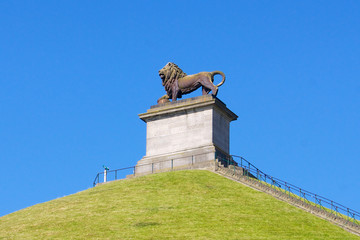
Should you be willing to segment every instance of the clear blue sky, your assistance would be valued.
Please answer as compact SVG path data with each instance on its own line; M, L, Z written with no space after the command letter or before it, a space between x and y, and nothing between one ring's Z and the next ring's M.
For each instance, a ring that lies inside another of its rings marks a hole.
M265 172L360 211L360 43L360 1L343 1L0 1L0 147L0 216L29 206L90 188L97 172L101 171L103 163L113 169L135 165L145 154L145 124L136 115L146 111L164 92L158 72L168 61L176 62L187 74L218 70L225 72L228 81L219 89L218 97L240 118L231 124L231 153L243 156ZM194 95L202 94L200 89Z

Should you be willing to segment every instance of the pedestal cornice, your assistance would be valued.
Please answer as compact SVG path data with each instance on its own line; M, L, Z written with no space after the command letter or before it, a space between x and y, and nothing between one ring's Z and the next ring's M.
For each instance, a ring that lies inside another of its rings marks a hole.
M230 121L237 120L238 116L226 107L226 106L222 101L215 97L211 95L205 95L197 97L190 98L173 102L165 103L152 106L148 109L146 113L139 114L140 119L145 122L149 119L156 116L179 112L184 111L191 109L212 106L212 105L217 109L222 112L228 117Z

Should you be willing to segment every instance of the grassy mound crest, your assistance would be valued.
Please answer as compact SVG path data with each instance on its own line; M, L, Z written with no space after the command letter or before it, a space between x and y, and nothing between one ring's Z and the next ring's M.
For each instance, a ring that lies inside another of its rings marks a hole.
M112 182L68 196L27 208L0 218L0 239L105 239L245 239L249 240L268 239L280 240L301 239L360 239L359 237L349 233L339 227L261 192L252 189L211 172L198 170L165 173L150 175L133 179Z

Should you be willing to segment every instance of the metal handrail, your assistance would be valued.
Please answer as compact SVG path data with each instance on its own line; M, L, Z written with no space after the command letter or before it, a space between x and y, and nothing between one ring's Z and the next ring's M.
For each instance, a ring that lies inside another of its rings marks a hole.
M300 198L300 200L311 202L317 207L323 210L326 208L332 213L333 212L340 214L340 216L348 220L352 219L354 223L360 225L360 213L341 204L319 195L303 189L280 179L273 177L270 175L266 174L260 170L250 163L251 164L240 164L241 167L253 174L261 176L256 178L261 181L261 177L263 177L265 183L270 184L265 180L272 179L271 185L274 185L274 181L279 184L276 186L282 189L286 193L293 194ZM237 157L241 159L241 162L246 161L244 162L249 163L247 160L240 156L232 155L232 157ZM329 207L325 207L326 203ZM254 168L249 168L250 165ZM313 201L309 199L315 199Z
M115 180L117 180L117 172L120 171L131 169L133 169L133 173L135 176L136 168L138 167L142 167L147 166L155 164L153 163L147 163L149 164L144 164L127 167L113 170L107 170L108 175L109 174L113 172L115 173ZM104 174L104 172L98 172L93 182L93 186L97 186L95 185L100 182L100 176ZM188 157L178 157L180 158L175 158L161 161L157 162L156 163L162 163L174 160L183 159ZM189 156L190 158L191 156L193 160L195 158L198 156L209 154L207 153L205 154L197 154Z
M263 172L247 160L244 158L240 156L235 155L231 155L232 158L240 158L240 166L244 168L248 168L250 172L253 169L251 168L255 169L257 174L263 174L265 176L265 180L266 178L273 179L277 179ZM282 186L277 182L277 181L273 182L280 187ZM243 164L243 162L245 162L248 164Z
M96 184L97 181L99 184L99 177L100 173L97 173L97 174L93 182L93 186L97 185Z

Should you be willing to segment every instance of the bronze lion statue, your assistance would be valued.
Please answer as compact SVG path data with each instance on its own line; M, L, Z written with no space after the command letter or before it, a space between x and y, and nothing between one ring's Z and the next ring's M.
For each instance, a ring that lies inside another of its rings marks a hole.
M166 90L167 94L161 97L157 102L160 103L169 102L169 99L173 99L171 100L176 102L177 98L181 98L183 94L187 94L192 92L202 86L202 95L207 95L211 90L212 95L216 96L218 91L218 87L222 85L225 81L225 74L220 71L206 72L202 72L192 75L188 75L185 73L174 63L169 62L159 71L159 75L162 80L162 84ZM213 85L214 77L217 73L222 76L222 81L217 85Z

